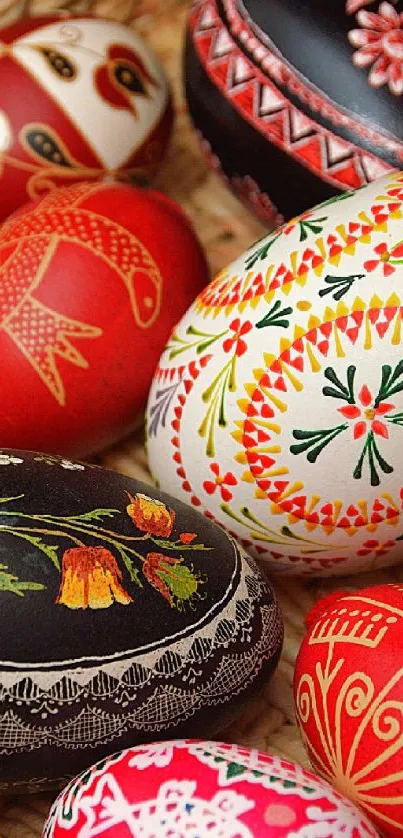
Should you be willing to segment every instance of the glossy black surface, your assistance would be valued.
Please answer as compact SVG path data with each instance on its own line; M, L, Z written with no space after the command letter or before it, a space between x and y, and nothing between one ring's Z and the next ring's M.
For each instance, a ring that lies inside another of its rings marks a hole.
M23 464L0 466L0 562L20 581L30 580L44 586L39 590L25 590L22 596L0 588L0 625L7 626L8 632L0 632L0 666L7 668L7 663L48 663L52 669L58 662L80 660L80 666L92 665L110 655L134 653L141 647L145 652L167 641L179 632L185 636L214 617L214 612L224 607L232 588L229 581L233 575L235 585L239 576L239 565L232 545L223 530L185 505L144 484L103 469L86 466L83 470L63 468L55 458L53 466L22 451ZM19 534L41 539L43 543L55 545L61 565L65 551L74 547L77 538L90 547L102 546L113 555L122 575L120 583L133 600L127 606L115 601L108 607L74 609L56 602L61 582L61 574L49 557ZM108 532L124 537L119 543L133 546L145 557L152 552L183 558L186 566L192 565L194 572L202 577L203 598L194 598L191 608L172 608L165 597L146 580L141 561L133 557L133 570L138 572L138 584L134 583L117 549L109 539ZM135 526L126 509L129 504L128 491L134 496L139 492L165 502L168 509L174 509L176 516L170 537L162 539L166 547L150 539L131 542L123 539L143 538L144 533ZM169 542L177 542L182 532L195 532L194 544L180 549L169 549ZM94 517L94 510L105 510L98 517ZM78 517L92 515L86 522ZM3 498L16 498L7 502Z
M348 32L359 27L355 14L346 14L346 0L263 0L244 0L239 5L256 25L258 34L269 36L268 45L273 46L305 79L337 104L356 116L363 122L376 126L383 132L402 138L403 118L401 98L390 93L387 85L374 89L368 82L368 68L356 68L351 59L355 49L348 41ZM362 7L367 11L377 13L380 3L374 2ZM397 12L403 11L403 2L392 3Z
M149 486L109 470L48 455L4 449L0 453L0 791L35 791L58 786L93 762L121 748L161 739L214 735L229 722L270 677L278 661L282 643L282 620L272 587L251 560L242 559L238 547L222 529L193 509Z
M226 177L249 176L254 180L261 192L266 193L278 211L287 219L349 188L341 175L338 180L337 166L344 163L342 153L336 160L334 181L332 173L332 153L324 129L335 139L345 140L392 168L401 169L403 162L403 119L402 96L393 93L387 81L376 88L369 78L377 57L365 67L354 66L353 57L358 48L349 42L349 32L354 29L365 30L360 11L377 15L369 34L386 56L388 48L386 41L381 41L384 22L379 3L363 3L349 14L345 0L260 0L234 0L238 24L232 22L228 0L217 0L214 14L218 14L240 54L256 65L260 81L248 95L257 97L266 77L299 113L312 120L312 132L303 133L302 143L320 129L322 149L318 138L314 140L311 153L315 158L312 170L297 157L298 137L292 139L292 122L283 130L290 131L291 143L277 146L263 132L266 118L258 116L256 126L231 100L229 93L220 88L201 59L193 32L189 28L184 57L184 80L189 110L195 126L210 145L212 154L217 156ZM296 87L283 80L270 68L263 69L249 40L253 37L263 44L292 71ZM356 188L375 175L369 157L368 163L357 161L354 182ZM399 40L403 43L403 28L395 24L396 56ZM242 38L238 27L239 21L246 23L249 37ZM397 13L403 12L403 0L398 0L391 8ZM348 169L351 152L347 147L345 163ZM226 75L221 69L221 82Z
M287 218L338 194L338 190L318 178L292 158L272 144L252 126L246 122L212 82L199 60L190 35L188 33L186 45L186 92L188 105L195 126L210 143L213 153L218 156L224 173L230 178L237 175L252 177L263 192L267 193L278 210Z

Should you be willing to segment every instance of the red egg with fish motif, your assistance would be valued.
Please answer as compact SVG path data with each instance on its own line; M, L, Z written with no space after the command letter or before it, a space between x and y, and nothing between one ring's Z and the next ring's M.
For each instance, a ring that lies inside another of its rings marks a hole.
M154 368L173 326L208 279L205 257L186 216L174 202L159 193L121 184L81 184L53 191L39 201L27 203L0 228L0 386L1 395L0 438L3 445L80 456L99 450L131 431L141 417Z
M0 221L27 200L36 198L53 188L85 180L109 178L149 182L164 155L172 125L172 107L168 83L157 58L142 39L129 27L107 20L83 17L48 17L25 19L0 31Z

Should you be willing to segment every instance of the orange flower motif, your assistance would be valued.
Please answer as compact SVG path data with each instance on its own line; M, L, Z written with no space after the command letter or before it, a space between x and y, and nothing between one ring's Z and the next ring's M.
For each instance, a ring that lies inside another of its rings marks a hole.
M68 549L64 553L62 563L62 578L56 603L64 605L71 609L98 609L110 607L115 601L125 606L132 602L132 598L124 589L121 584L122 574L115 558L110 551L101 546L93 547L82 546Z
M197 533L184 532L179 535L179 540L185 545L187 545L191 543L197 537Z
M131 502L126 508L128 514L138 529L151 535L162 537L169 537L173 529L175 518L175 511L166 507L164 503L140 493L134 497L128 492L126 492Z
M228 325L233 334L223 342L223 348L226 353L230 352L234 349L236 357L241 357L247 350L247 344L243 338L247 334L248 334L253 327L252 322L247 321L242 324L240 318L236 318Z

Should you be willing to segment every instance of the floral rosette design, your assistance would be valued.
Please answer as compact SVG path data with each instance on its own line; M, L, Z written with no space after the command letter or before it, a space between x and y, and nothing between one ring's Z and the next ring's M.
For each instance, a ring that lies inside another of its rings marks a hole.
M297 720L314 769L344 795L361 807L383 835L393 838L403 835L403 809L401 793L403 778L402 713L403 657L400 650L403 615L403 589L401 585L388 584L362 589L356 592L333 594L316 604L307 618L308 631L299 652L295 668L294 687Z
M278 838L319 838L325 834L342 835L346 838L375 838L376 832L362 814L325 783L293 763L255 751L222 743L185 740L177 740L133 749L118 753L89 769L66 788L53 805L44 830L44 838L79 835L89 838L115 830L128 831L133 835L157 835L164 838L174 833L179 838L236 836L240 838L253 838L265 834Z
M368 5L367 0L351 0L347 5L346 12L351 13L357 11L356 19L359 28L353 29L348 33L349 42L357 49L353 55L353 62L359 68L368 68L369 72L368 79L370 85L377 88L385 85L394 96L401 96L403 92L403 13L398 11L392 3L385 0L379 4L376 11L370 11L361 7Z
M147 425L150 467L160 486L202 510L236 536L252 554L278 572L337 574L390 565L401 559L403 492L399 463L403 436L402 263L403 175L394 174L354 193L345 194L299 216L256 244L206 286L174 331L157 368L149 399Z
M173 608L180 608L200 594L199 589L205 580L190 566L184 563L184 557L180 553L186 550L209 550L206 546L198 542L196 533L180 532L177 539L171 539L176 513L159 500L138 492L134 496L127 492L130 503L126 507L126 513L133 522L134 535L126 535L103 526L103 522L115 516L121 510L101 508L74 515L32 514L19 508L24 502L24 494L12 498L6 497L0 498L0 532L2 536L10 535L27 542L48 558L60 573L60 586L56 604L72 609L105 609L116 603L127 606L134 602L134 597L124 588L121 564L126 570L132 583L140 587L147 581ZM0 591L12 592L22 597L27 590L43 590L45 586L37 581L23 581L9 573L8 565L0 564ZM17 465L24 462L22 458L0 453L0 464ZM71 470L81 470L85 467L61 458L60 467ZM38 455L35 460L53 464L54 458ZM56 542L74 544L65 550ZM95 545L91 543L94 539L102 543ZM9 508L14 500L18 506ZM142 553L135 547L143 545Z

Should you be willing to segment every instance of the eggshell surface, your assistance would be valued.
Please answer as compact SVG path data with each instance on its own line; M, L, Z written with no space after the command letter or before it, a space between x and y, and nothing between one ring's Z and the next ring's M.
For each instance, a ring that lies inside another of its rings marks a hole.
M401 166L403 157L401 96L403 91L402 21L403 2L374 2L367 0L290 0L198 0L192 7L189 17L184 64L186 91L190 113L209 161L235 192L256 213L273 225L339 193L358 188Z
M147 415L149 466L161 487L205 512L241 539L245 547L275 573L342 574L393 564L401 560L403 486L400 466L403 436L402 267L402 221L403 175L397 173L304 214L256 244L220 274L199 295L175 329L157 367L149 399Z
M402 803L403 773L402 719L403 655L402 649L403 587L398 584L384 584L350 592L341 592L339 600L335 595L318 603L296 662L294 685L297 718L304 742L315 770L365 811L383 835L395 838L403 835L403 807Z
M0 229L0 288L1 302L0 347L1 356L0 385L2 395L0 415L0 439L5 446L37 449L76 456L95 452L126 435L141 419L156 362L175 322L208 280L206 261L189 221L179 207L163 195L122 184L76 184L56 191L19 209Z
M271 677L282 647L283 625L275 594L269 582L223 530L188 507L143 484L102 468L48 455L4 448L0 454L1 483L0 514L0 616L1 634L0 689L0 790L35 790L60 785L93 762L122 747L174 736L215 735Z
M56 187L79 181L109 177L126 180L134 178L150 180L162 158L171 132L172 111L168 84L159 62L142 39L131 28L106 20L81 17L49 17L26 19L0 31L0 220L29 199L34 199Z
M218 838L256 838L266 836L274 838L332 838L337 835L347 838L376 838L377 833L365 816L327 784L299 766L281 758L227 743L192 740L155 743L113 755L74 780L61 794L53 806L43 832L44 838L64 836L126 835L163 838L174 834L179 838L214 836Z

